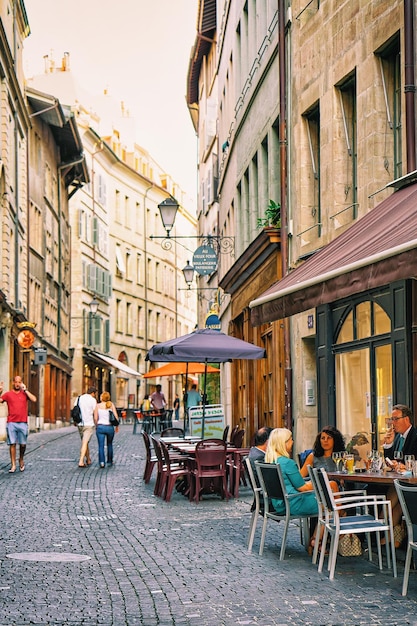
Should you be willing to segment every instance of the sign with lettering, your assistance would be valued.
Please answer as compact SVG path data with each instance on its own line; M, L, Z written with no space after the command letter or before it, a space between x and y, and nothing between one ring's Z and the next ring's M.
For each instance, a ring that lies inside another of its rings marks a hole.
M222 438L224 429L224 410L223 405L206 405L205 409L204 430L204 439L211 438ZM202 423L203 407L201 406L189 408L190 430L190 434L193 436L201 436L202 432Z
M218 262L217 254L212 246L204 245L206 246L201 246L196 249L193 255L193 266L196 272L200 275L208 275L216 271Z

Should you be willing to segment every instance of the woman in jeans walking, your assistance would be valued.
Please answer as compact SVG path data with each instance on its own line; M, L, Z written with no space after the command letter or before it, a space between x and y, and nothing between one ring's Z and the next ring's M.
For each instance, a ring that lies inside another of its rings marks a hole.
M100 397L100 401L96 406L94 413L94 420L96 427L96 434L98 442L99 460L100 468L105 468L105 441L107 444L107 465L111 466L113 463L113 438L118 429L110 424L109 415L110 409L117 417L117 411L111 400L109 392L103 392Z

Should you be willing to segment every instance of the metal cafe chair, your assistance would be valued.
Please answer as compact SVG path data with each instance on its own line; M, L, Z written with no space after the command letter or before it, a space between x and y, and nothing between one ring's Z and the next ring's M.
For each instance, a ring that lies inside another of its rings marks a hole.
M286 488L280 465L273 463L262 463L256 460L255 464L264 502L263 524L259 554L262 555L264 546L267 524L269 519L277 521L284 521L284 527L280 553L280 560L284 560L287 541L288 530L291 520L295 519L299 519L303 529L304 538L308 536L308 520L311 516L295 514L291 514L290 505L292 494L288 494ZM281 514L276 511L272 505L271 499L279 499L284 501L285 507L285 513ZM300 492L301 496L310 492Z
M248 545L249 554L252 550L256 529L258 518L259 516L263 517L264 513L263 494L256 475L253 471L252 465L250 460L247 456L244 461L248 479L254 495L254 500L251 507L251 513L252 513L249 527L247 543Z
M333 494L326 471L322 468L314 468L313 470L324 511L324 530L318 572L322 572L328 535L331 538L328 561L329 578L331 581L334 577L340 535L365 533L368 544L369 561L372 561L372 554L370 536L372 532L376 535L379 567L382 571L382 555L380 537L381 532L385 534L387 563L390 569L392 560L393 575L396 579L397 574L393 528L391 502L381 495L376 495L337 497ZM383 517L379 517L379 507L382 511Z
M414 538L414 527L417 526L417 485L414 485L403 482L395 478L394 483L407 527L407 546L402 589L402 595L406 597L408 588L409 575L411 564L412 552L417 550L417 542Z
M310 479L313 486L318 504L318 516L314 540L315 540L314 548L312 558L312 563L316 565L318 556L318 551L320 547L320 538L323 532L326 519L325 516L325 502L323 501L320 489L311 465L307 466ZM338 497L338 502L342 502L340 498L345 498L355 496L366 496L367 494L366 489L359 489L357 490L343 490Z

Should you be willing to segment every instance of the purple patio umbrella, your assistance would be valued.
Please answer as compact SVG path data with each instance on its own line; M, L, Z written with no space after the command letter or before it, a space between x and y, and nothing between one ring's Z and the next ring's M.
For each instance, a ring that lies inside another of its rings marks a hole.
M230 361L234 359L260 359L266 356L265 349L215 330L209 329L198 329L189 334L154 345L148 352L146 359L151 361L162 362L176 361L191 362L200 361L206 363L220 363ZM203 400L202 433L204 439L206 384L207 372L205 371L204 377Z

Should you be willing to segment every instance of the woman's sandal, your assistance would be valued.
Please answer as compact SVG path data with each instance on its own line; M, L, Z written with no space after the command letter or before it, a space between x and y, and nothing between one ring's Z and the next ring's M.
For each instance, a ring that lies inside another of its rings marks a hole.
M315 538L311 539L309 545L307 549L309 556L312 556L313 554L314 549L315 545ZM318 553L320 553L322 548L322 543L321 541L319 542ZM330 555L329 554L328 550L326 548L325 555L326 556Z
M15 473L16 471L16 467L14 467L16 466L12 467L9 469L8 473Z

